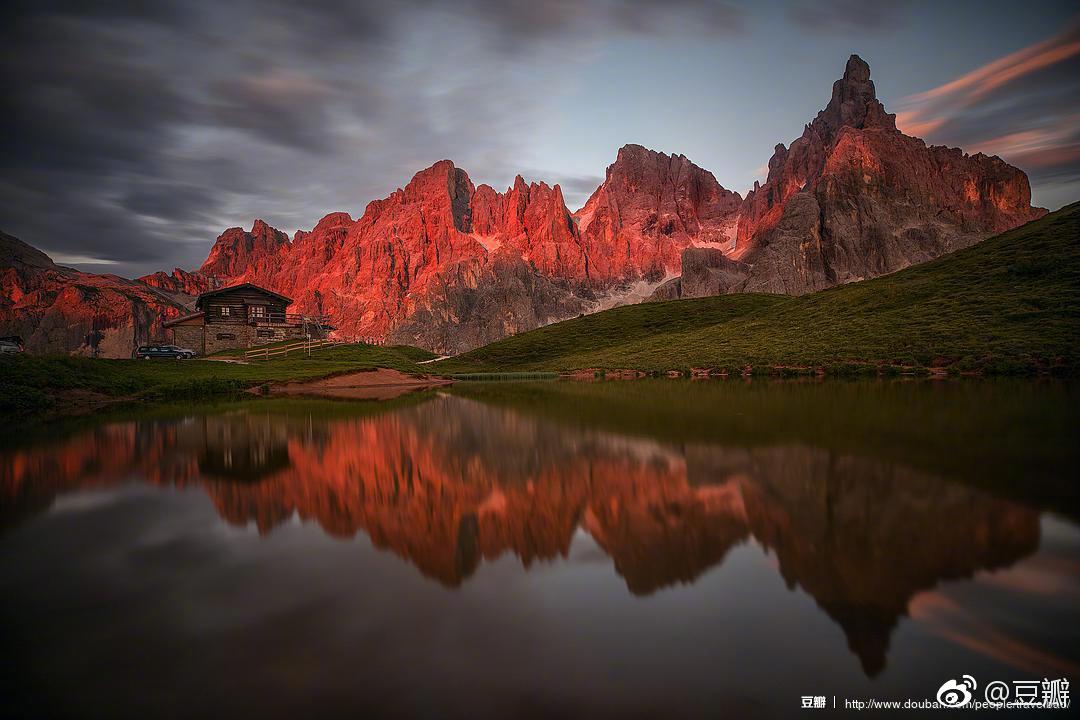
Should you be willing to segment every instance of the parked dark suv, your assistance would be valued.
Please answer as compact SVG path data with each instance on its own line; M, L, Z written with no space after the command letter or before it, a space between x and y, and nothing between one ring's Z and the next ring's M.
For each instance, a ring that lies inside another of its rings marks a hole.
M4 336L0 338L0 354L11 354L22 353L25 349L22 340L19 336Z
M194 350L183 348L173 345L154 345L150 346L140 346L134 351L133 356L136 359L143 359L148 360L162 358L175 360L194 358L196 354Z

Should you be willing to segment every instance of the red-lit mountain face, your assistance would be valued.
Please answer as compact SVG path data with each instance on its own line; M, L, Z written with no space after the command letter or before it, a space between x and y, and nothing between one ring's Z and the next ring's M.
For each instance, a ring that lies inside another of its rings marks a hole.
M626 299L641 299L660 281L678 272L681 250L700 242L710 245L733 242L740 197L722 188L712 175L680 156L672 157L637 146L624 146L603 183L580 212L571 216L558 185L527 183L519 176L503 194L486 185L474 186L465 171L444 160L417 174L408 185L385 199L370 203L358 221L341 212L326 216L309 232L300 231L291 239L258 219L250 231L232 228L220 235L203 266L197 272L156 273L141 280L168 291L195 294L208 288L250 281L294 298L300 311L327 315L344 336L415 343L443 352L458 351Z
M769 163L768 181L749 192L740 209L736 244L729 252L689 251L683 255L683 277L659 289L656 298L687 297L751 291L800 294L884 274L926 261L1041 217L1047 210L1033 207L1027 174L995 157L964 154L960 149L926 145L922 140L901 133L876 96L868 65L858 56L850 57L843 78L834 83L831 100L789 148L778 144Z
M14 237L0 232L0 335L21 335L28 350L41 353L56 352L113 357L129 357L134 344L149 337L161 336L161 321L185 312L184 306L164 293L143 283L109 275L86 273L56 265L48 256Z
M342 337L404 342L451 354L564 318L647 297L668 298L747 291L801 293L882 274L928 260L1041 216L1046 210L1032 208L1026 174L997 158L928 145L899 131L877 98L867 64L853 55L828 104L790 147L776 146L766 183L742 197L721 187L712 175L681 156L670 156L635 145L624 146L583 208L571 214L558 185L527 183L520 177L502 194L487 185L474 186L465 171L446 159L418 173L404 188L369 204L358 220L338 211L291 237L257 219L250 231L232 227L219 236L201 269L148 275L140 281L164 292L150 295L185 304L207 289L249 281L294 298L296 311L328 316ZM4 287L6 303L14 290Z

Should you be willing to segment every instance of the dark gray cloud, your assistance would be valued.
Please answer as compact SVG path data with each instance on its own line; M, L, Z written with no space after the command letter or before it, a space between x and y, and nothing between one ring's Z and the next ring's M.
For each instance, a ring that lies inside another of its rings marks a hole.
M174 222L201 215L206 207L214 207L214 199L215 191L208 187L200 185L186 185L173 181L148 180L129 190L118 202L125 209L133 213L147 217Z
M331 133L328 114L334 98L333 89L312 76L282 68L277 68L265 74L225 78L215 82L211 88L213 116L224 126L247 130L269 142L315 151L328 149Z
M877 2L862 0L800 0L789 5L789 14L795 24L806 30L817 32L883 31L896 29L900 23L905 22L911 3L906 0L896 0Z
M562 79L541 76L522 83L521 66L585 48L599 36L677 32L722 36L743 28L743 10L727 2L646 2L546 0L377 1L181 0L144 3L118 1L15 0L4 5L0 28L0 117L4 126L0 159L0 227L56 255L101 258L119 273L138 274L162 267L196 266L220 229L260 216L288 231L313 225L323 213L343 209L358 215L366 203L405 183L415 171L447 156L482 179L513 177L515 158L538 120L534 99L557 92ZM563 184L570 200L592 191L571 179Z
M511 52L517 52L523 42L543 41L570 36L586 36L599 30L607 32L625 32L642 35L657 35L672 32L688 33L694 35L727 35L744 30L746 23L744 4L723 0L595 0L589 3L578 0L462 0L455 7L497 30L497 46Z
M117 0L8 0L0 16L0 228L57 255L101 258L122 275L199 265L219 231L261 217L287 232L312 226L324 213L341 210L358 217L367 203L405 184L415 172L444 157L467 169L474 181L506 186L518 171L530 179L561 183L570 209L580 206L600 181L602 162L589 174L559 176L571 166L549 141L539 157L537 138L549 138L581 70L611 39L632 38L656 52L677 53L685 41L734 44L754 31L753 3L700 0L400 0L390 3L373 0L164 0L146 3ZM805 31L867 29L894 21L872 2L855 16L844 2L801 4L789 16ZM661 84L623 92L611 113L664 108L668 89ZM699 91L724 93L724 72L720 72ZM610 117L596 117L596 124L609 124L614 148L624 140ZM963 122L1003 126L1005 120L971 115ZM603 93L612 89L594 76L589 89Z

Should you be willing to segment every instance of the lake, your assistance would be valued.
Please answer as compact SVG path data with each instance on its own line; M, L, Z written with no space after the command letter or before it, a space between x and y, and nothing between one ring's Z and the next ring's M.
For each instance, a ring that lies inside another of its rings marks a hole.
M917 381L812 382L643 380L622 382L465 383L384 402L266 400L201 407L141 408L47 426L7 429L0 445L0 609L3 713L19 716L198 717L787 717L819 699L828 708L871 699L932 701L945 681L972 676L978 700L989 683L1080 678L1079 388L1061 382Z

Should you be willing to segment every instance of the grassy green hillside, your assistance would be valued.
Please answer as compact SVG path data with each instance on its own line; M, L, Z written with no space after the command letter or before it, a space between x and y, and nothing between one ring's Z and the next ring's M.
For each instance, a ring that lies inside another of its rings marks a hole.
M558 371L592 368L661 371L697 367L735 370L751 366L758 372L778 367L817 367L836 370L864 364L901 365L994 373L1025 373L1052 366L1075 372L1080 362L1080 205L1076 202L1044 218L942 258L877 279L854 283L799 297L755 295L735 295L628 306L564 322L505 339L427 367L440 373Z
M359 344L338 346L315 351L309 358L303 355L248 364L242 364L205 360L156 360L148 361L95 359L63 356L35 357L26 355L0 357L0 412L10 415L33 415L64 410L66 405L76 404L90 396L164 401L197 399L256 386L266 382L311 379L345 372L387 368L418 374L425 372L425 368L414 363L434 356L426 351L406 346L376 346Z

